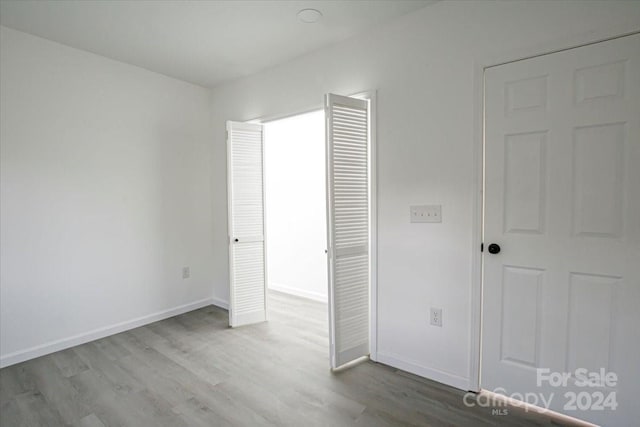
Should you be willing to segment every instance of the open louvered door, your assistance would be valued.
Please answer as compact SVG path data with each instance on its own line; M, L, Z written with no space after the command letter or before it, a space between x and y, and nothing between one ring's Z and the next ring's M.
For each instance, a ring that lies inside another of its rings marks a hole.
M227 126L228 179L228 200L229 212L228 219L230 266L230 299L229 316L230 326L235 327L266 320L266 282L264 201L263 146L263 125L228 121Z
M370 350L369 335L369 291L371 278L370 273L370 198L369 101L331 94L325 98L327 151L327 217L328 231L330 348L331 367L335 368L369 354Z

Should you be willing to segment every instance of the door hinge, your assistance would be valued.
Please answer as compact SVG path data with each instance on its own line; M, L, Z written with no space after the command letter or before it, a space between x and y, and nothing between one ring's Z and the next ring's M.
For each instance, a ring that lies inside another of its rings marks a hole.
M485 251L484 250L484 243L481 243L481 252Z

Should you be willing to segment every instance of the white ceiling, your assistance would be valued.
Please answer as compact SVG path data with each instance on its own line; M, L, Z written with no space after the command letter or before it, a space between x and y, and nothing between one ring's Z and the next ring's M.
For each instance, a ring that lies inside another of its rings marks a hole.
M343 40L367 29L431 4L433 0L275 1L231 1L127 0L123 1L95 0L91 1L43 0L0 0L0 23L5 26L204 86L211 87L227 80L254 73L330 44ZM302 8L316 8L324 14L321 22L314 24L304 24L297 19L296 14Z

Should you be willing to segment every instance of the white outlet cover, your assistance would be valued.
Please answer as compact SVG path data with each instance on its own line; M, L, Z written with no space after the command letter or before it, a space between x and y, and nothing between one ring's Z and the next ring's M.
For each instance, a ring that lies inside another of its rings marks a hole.
M419 206L410 206L410 223L442 223L442 209L441 205L421 205Z
M430 310L430 324L434 326L442 327L442 309L438 308L433 308L433 306Z

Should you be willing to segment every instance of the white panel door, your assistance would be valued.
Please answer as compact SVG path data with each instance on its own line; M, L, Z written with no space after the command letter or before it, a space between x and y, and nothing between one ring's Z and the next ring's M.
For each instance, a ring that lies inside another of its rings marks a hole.
M600 424L625 426L636 425L640 412L640 327L640 35L635 35L490 68L485 73L485 216L481 388L492 391L499 389L506 393L541 393L551 400L551 409ZM588 388L580 385L581 370L614 372L618 378L616 385ZM570 375L565 386L558 387L543 378L541 369ZM492 242L502 247L499 253L488 253Z
M230 306L229 311L230 325L234 327L266 320L266 282L264 194L263 153L263 125L234 122L227 122L228 180L228 201L229 211L228 216L230 271Z
M369 355L369 292L371 277L370 248L370 192L369 101L329 94L325 98L326 109L327 167L327 207L329 274L330 357L332 369L359 358Z

